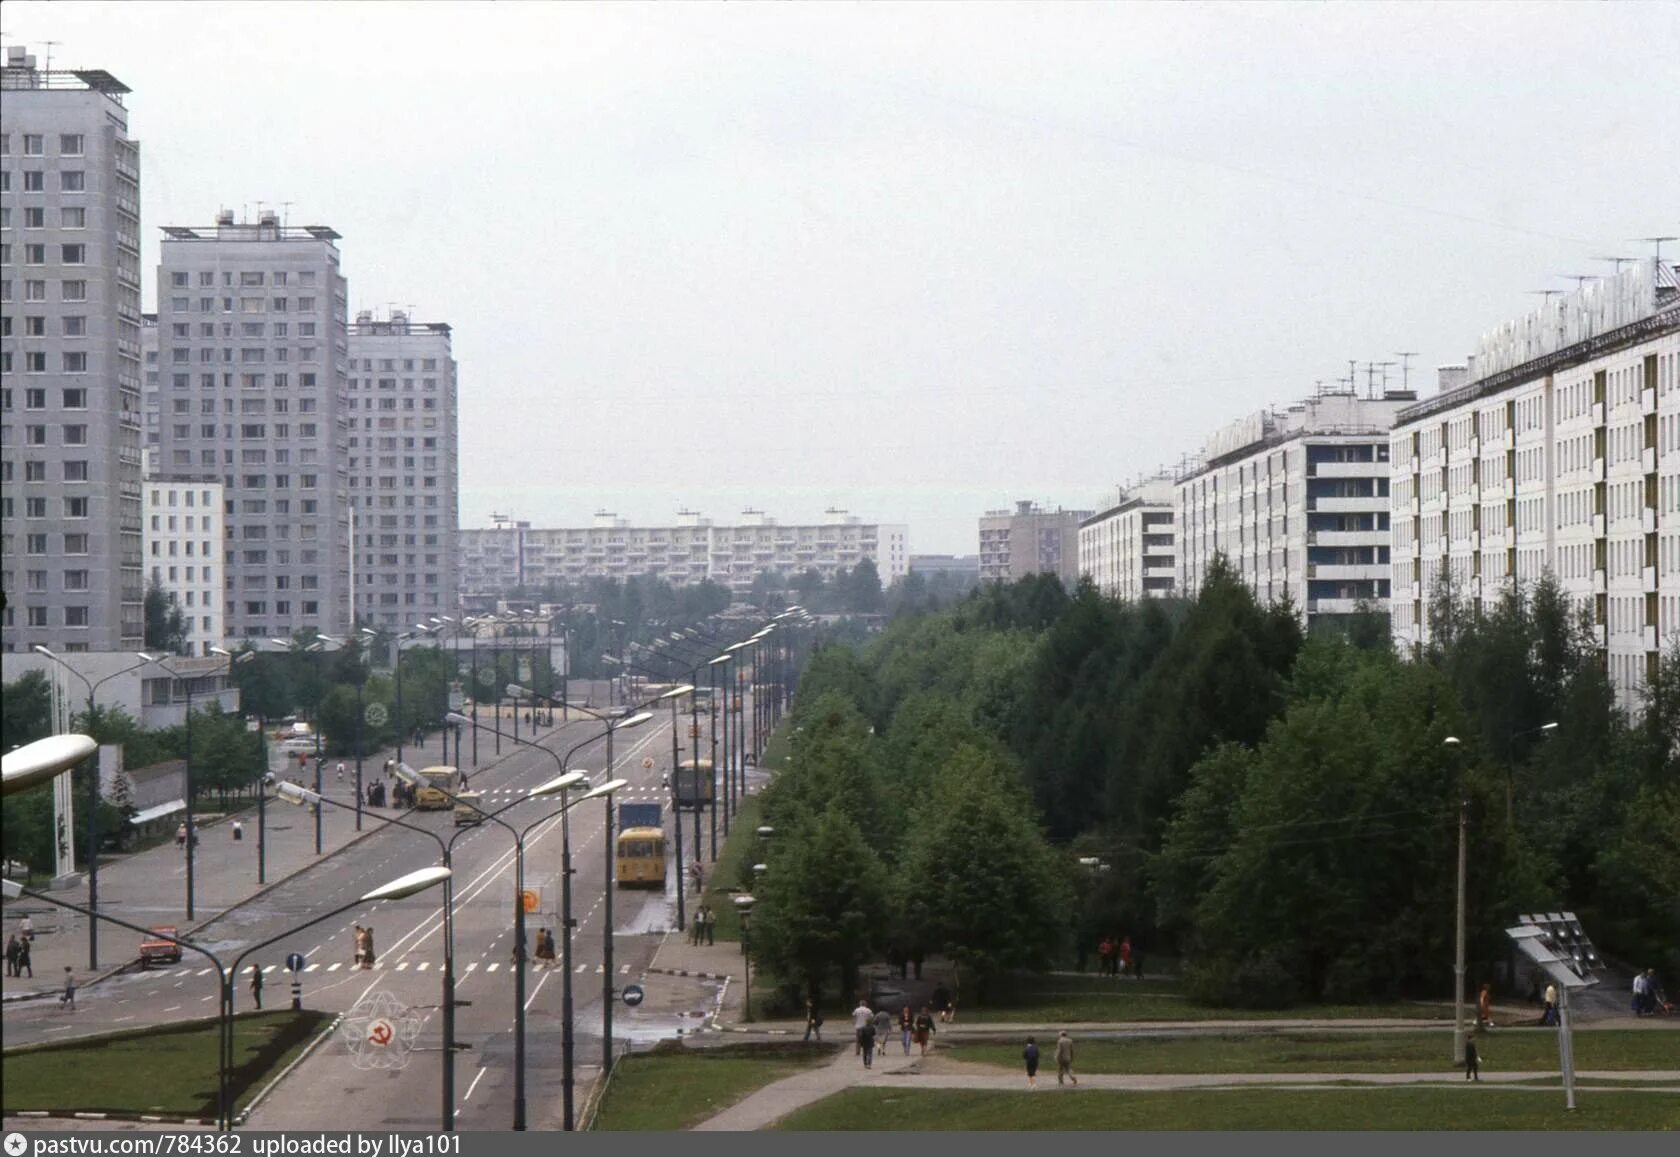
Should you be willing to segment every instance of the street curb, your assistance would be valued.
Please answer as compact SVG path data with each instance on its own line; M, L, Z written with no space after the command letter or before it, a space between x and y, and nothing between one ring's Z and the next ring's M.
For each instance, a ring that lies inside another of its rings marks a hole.
M732 979L732 974L702 972L683 969L674 969L649 967L644 969L644 973L676 976L709 980L726 981Z
M296 1067L313 1054L321 1044L333 1034L344 1020L344 1015L340 1014L333 1019L283 1070L272 1078L234 1119L233 1124L240 1125L246 1122L272 1090L280 1084Z

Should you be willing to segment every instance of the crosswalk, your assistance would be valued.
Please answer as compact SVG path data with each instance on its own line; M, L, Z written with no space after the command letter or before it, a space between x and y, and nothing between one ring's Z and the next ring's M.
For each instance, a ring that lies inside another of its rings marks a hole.
M376 961L371 971L406 971L423 972L429 970L433 962L429 960L412 961L402 958L394 963ZM305 973L335 972L342 968L352 972L355 968L340 962L332 962L324 965L320 962L310 962L301 971ZM209 968L197 969L183 968L172 974L177 978L206 975L216 970ZM604 966L599 963L592 964L584 963L574 969L575 974L583 974L592 970L597 975L604 974ZM492 973L503 970L502 962L490 962L482 966L485 972ZM546 967L539 962L531 962L527 968L532 972L554 971L553 967ZM464 973L478 970L481 966L479 961L470 961L459 970ZM262 968L262 974L267 975L283 969L282 965L270 964ZM618 974L629 974L632 966L625 964L618 968ZM511 973L514 969L510 962L505 970ZM438 962L438 969L442 972L442 963Z

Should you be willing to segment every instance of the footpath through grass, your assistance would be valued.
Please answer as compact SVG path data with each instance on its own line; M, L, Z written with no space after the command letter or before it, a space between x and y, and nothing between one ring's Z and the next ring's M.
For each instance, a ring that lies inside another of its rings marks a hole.
M1266 1033L1146 1038L1075 1040L1075 1071L1089 1074L1322 1073L1434 1072L1451 1070L1452 1034L1450 1028L1437 1031L1399 1031L1383 1033ZM1680 1031L1592 1030L1573 1033L1577 1069L1619 1071L1680 1069ZM1555 1031L1523 1029L1478 1034L1477 1041L1483 1071L1557 1071L1559 1063ZM1020 1068L1021 1043L951 1042L941 1047L942 1054L961 1062L993 1065L1012 1070Z
M688 1049L678 1045L628 1056L619 1062L592 1129L608 1131L669 1131L686 1129L732 1105L763 1086L804 1069L833 1059L832 1048L789 1043Z
M1032 1092L1004 1093L977 1090L852 1088L793 1113L775 1127L789 1131L908 1130L1566 1130L1680 1130L1680 1095L1631 1091L1595 1091L1580 1098L1577 1111L1567 1112L1560 1090L1503 1089L1491 1086L1385 1088L1192 1090L1148 1092L1097 1090L1059 1090L1052 1084Z
M1364 1005L1305 1005L1279 1010L1228 1009L1197 1004L1182 993L1176 979L1115 980L1092 975L1016 977L991 995L983 1007L967 997L958 1003L960 1023L1037 1023L1049 1027L1069 1023L1100 1022L1378 1018L1439 1019L1452 1017L1452 1005L1405 1002L1392 1002Z
M40 1111L54 1112L97 1111L214 1118L217 1114L219 1025L212 1019L81 1038L71 1042L20 1049L6 1053L0 1071L0 1097L7 1112ZM230 1075L236 1109L244 1104L301 1051L333 1017L329 1012L277 1010L237 1017L234 1023L234 1067Z

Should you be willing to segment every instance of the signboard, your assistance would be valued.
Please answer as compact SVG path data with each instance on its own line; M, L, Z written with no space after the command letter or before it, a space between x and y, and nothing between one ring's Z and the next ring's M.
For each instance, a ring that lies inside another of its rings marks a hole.
M383 703L375 702L370 704L365 708L364 715L367 723L376 728L382 727L389 721L389 711Z
M460 681L450 682L448 693L448 706L451 711L460 711L465 703L465 697L463 685Z
M525 889L520 894L520 905L527 914L539 912L540 908L540 900L538 892L533 889Z
M293 952L286 957L286 965L289 970L293 972L301 972L306 964L305 958L302 954Z
M630 984L625 986L622 992L622 997L625 1004L630 1007L639 1006L643 1001L645 996L644 991L639 985Z

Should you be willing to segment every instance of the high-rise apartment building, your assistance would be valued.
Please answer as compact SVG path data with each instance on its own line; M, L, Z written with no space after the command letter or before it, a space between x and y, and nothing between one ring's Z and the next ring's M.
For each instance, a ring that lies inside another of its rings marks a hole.
M341 272L337 232L323 226L287 227L270 211L249 224L224 211L212 227L165 226L159 277L159 472L170 475L222 477L225 503L224 606L229 638L287 637L305 627L341 635L350 625L347 284Z
M412 322L404 311L392 311L389 320L378 321L364 310L349 329L349 480L354 519L354 612L360 623L401 630L418 618L453 612L459 600L457 373L448 324Z
M1366 399L1350 393L1319 395L1280 411L1264 411L1219 430L1205 447L1200 464L1179 477L1176 486L1179 591L1194 598L1216 557L1223 556L1263 604L1289 599L1310 624L1329 624L1367 608L1387 613L1390 593L1389 432L1395 413L1416 398L1410 391L1391 391Z
M1176 581L1176 527L1175 490L1172 478L1155 478L1117 496L1117 503L1081 522L1078 537L1079 573L1088 577L1106 594L1126 601L1173 595Z
M0 643L7 651L27 651L36 644L66 652L136 649L143 640L139 231L139 145L128 136L127 87L103 70L45 71L24 49L12 47L0 72L4 118L0 131L0 324L0 481L4 487L0 537L7 600Z
M1623 708L1633 708L1666 643L1680 630L1680 278L1673 264L1649 258L1569 294L1549 299L1531 313L1485 334L1465 365L1442 368L1440 393L1399 413L1391 443L1396 642L1413 649L1430 639L1429 603L1438 591L1490 608L1513 583L1526 588L1549 571L1579 610L1586 611Z
M1092 511L1045 510L1031 501L1018 501L1014 510L989 510L979 521L979 574L981 581L1012 581L1040 573L1055 573L1070 590L1079 576L1078 537L1080 524L1092 515Z
M196 479L147 473L144 484L146 511L144 542L148 583L156 583L174 607L181 611L186 630L185 653L197 656L209 656L211 646L223 646L225 635L223 552L224 488L219 476Z
M142 373L142 405L144 420L143 447L155 454L159 441L159 415L160 398L158 386L158 346L157 315L153 313L142 314L141 331ZM155 461L148 466L148 470L155 466Z

